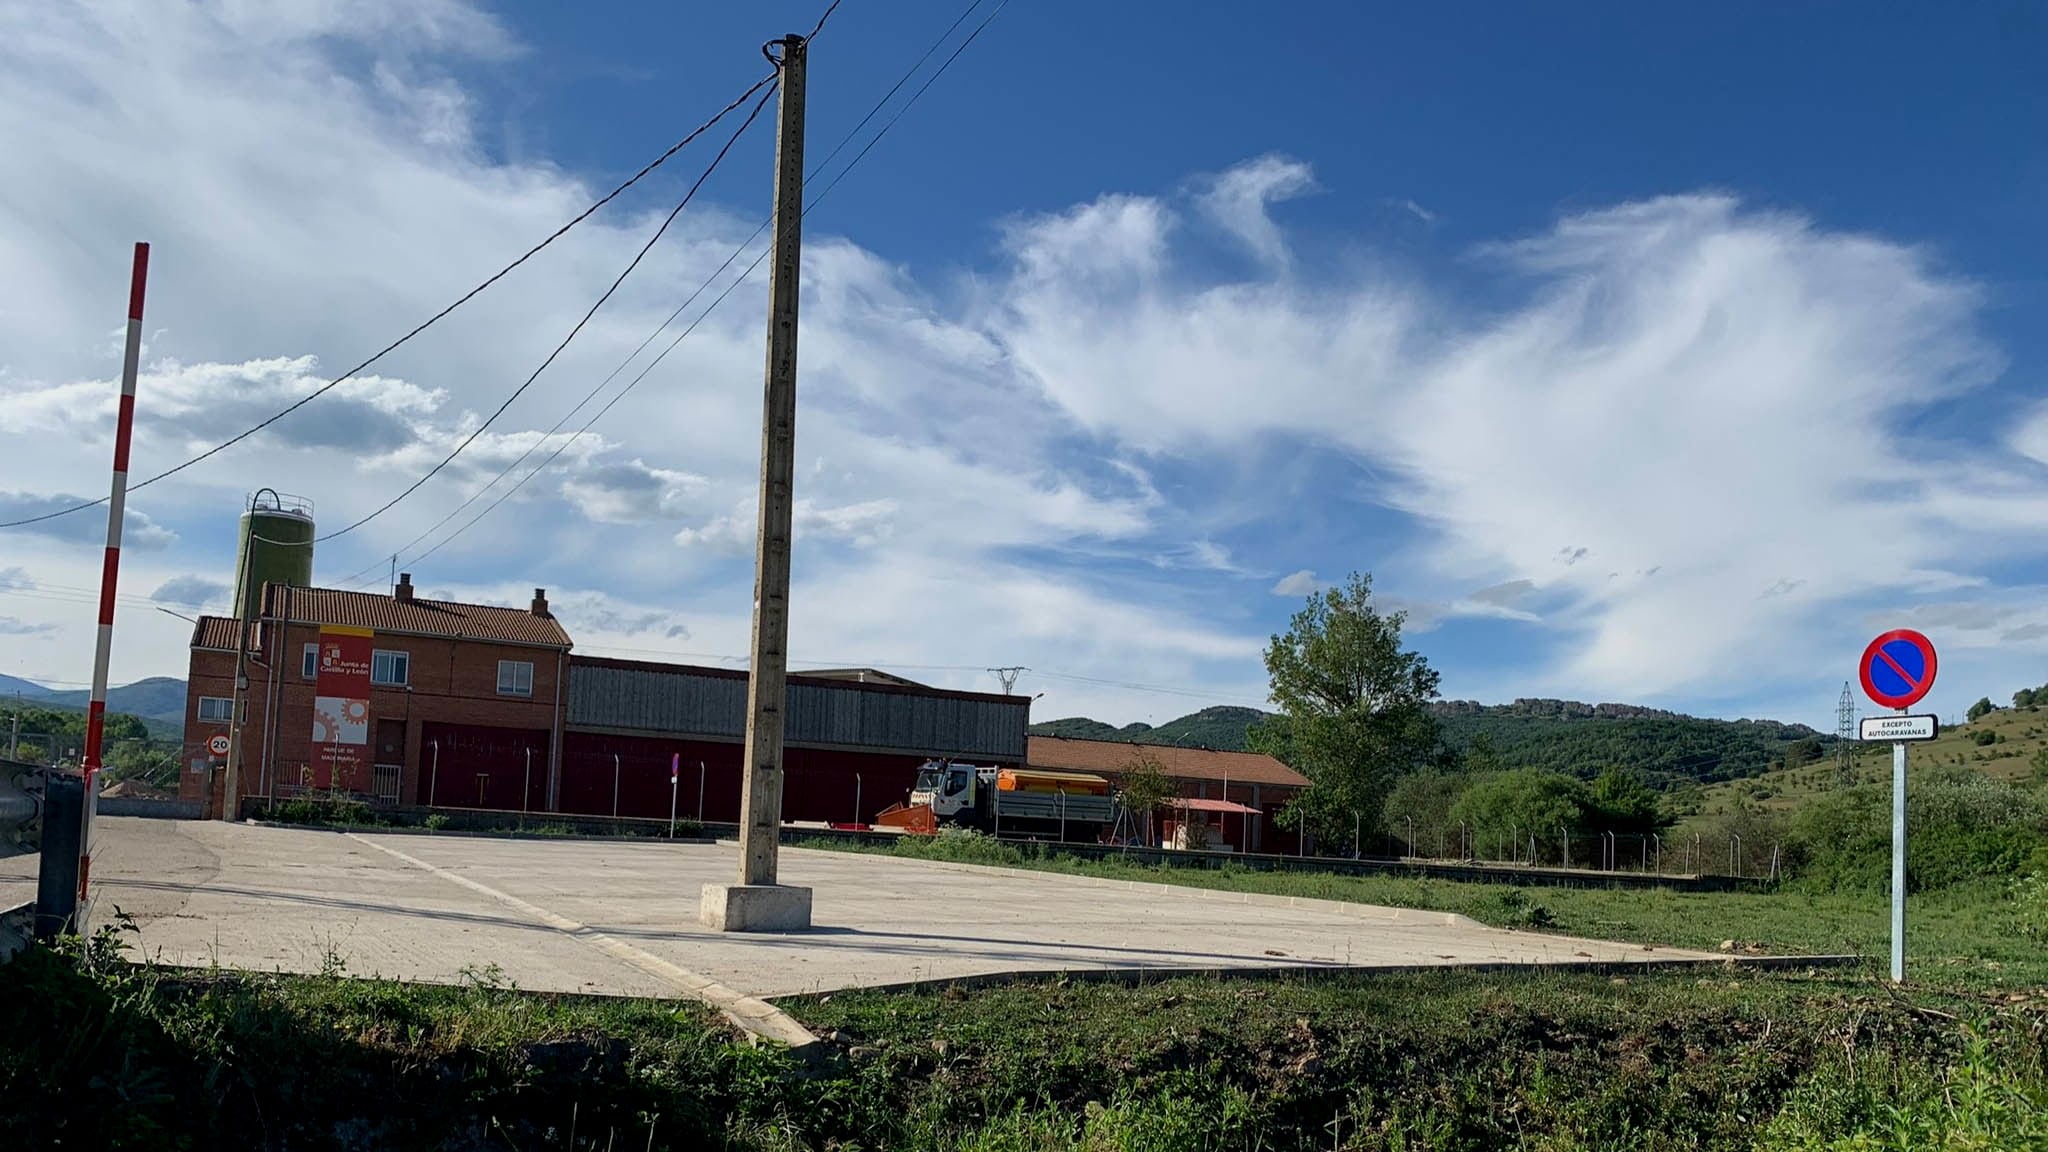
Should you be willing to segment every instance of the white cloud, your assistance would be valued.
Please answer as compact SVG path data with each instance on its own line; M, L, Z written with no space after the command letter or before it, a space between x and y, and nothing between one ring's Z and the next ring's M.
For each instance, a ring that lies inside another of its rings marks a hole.
M107 539L107 512L103 505L7 531L27 535L36 535L104 549ZM85 503L91 498L61 492L45 495L11 491L0 486L0 521L33 518ZM156 523L149 514L129 503L124 510L122 540L123 548L157 552L168 547L178 538L176 533ZM7 484L7 478L0 478L0 485Z
M879 500L829 507L799 497L792 510L793 541L837 540L861 547L871 547L890 535L897 506L892 500ZM677 543L686 547L699 547L735 555L751 555L756 541L758 516L754 502L750 500L733 513L714 517L701 526L681 529L674 537Z
M1272 586L1271 593L1276 596L1289 597L1304 597L1321 589L1323 585L1316 577L1312 570L1302 569L1282 578Z
M592 466L560 484L563 496L592 520L604 523L629 523L657 519L673 519L694 510L697 498L708 486L707 477L677 470L656 468L636 459Z
M226 583L190 574L176 577L159 583L150 595L153 600L193 607L212 607L224 605L231 599L232 587Z
M1285 156L1269 155L1238 165L1208 180L1198 199L1204 213L1239 239L1251 252L1267 264L1283 267L1289 262L1290 252L1282 233L1268 212L1272 204L1296 197L1315 187L1309 165Z

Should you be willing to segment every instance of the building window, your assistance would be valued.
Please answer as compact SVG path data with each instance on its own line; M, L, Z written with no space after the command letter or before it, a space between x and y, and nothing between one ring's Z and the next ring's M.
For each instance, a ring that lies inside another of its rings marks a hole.
M313 680L317 678L319 658L319 645L316 641L304 644L302 655L302 679Z
M409 654L401 651L374 650L371 666L371 681L373 685L394 686L406 686L409 682Z
M533 666L532 662L500 660L498 664L498 677L497 692L502 695L531 696L533 691Z
M198 703L197 719L202 722L225 723L231 722L233 711L233 702L231 698L200 696Z

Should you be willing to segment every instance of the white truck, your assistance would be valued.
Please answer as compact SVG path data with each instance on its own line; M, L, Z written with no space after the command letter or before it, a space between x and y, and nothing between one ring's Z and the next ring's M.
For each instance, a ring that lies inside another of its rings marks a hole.
M894 806L876 816L877 825L933 835L943 826L967 827L995 835L1094 842L1115 825L1117 802L1107 779L1093 774L1002 768L934 759L921 766L908 804Z

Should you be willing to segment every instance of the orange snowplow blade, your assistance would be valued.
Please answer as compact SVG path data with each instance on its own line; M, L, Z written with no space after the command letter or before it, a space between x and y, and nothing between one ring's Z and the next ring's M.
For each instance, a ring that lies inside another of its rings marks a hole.
M897 828L910 833L929 835L937 835L937 823L931 807L925 805L909 806L902 804L896 804L878 814L873 821L875 826Z

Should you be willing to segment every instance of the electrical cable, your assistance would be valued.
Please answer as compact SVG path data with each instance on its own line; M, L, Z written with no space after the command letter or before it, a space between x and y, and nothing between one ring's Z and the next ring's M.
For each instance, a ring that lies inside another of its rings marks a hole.
M261 431L367 369L496 283L647 176L776 78L772 74L761 79L724 108L648 164L520 256L421 323L357 365L250 428L166 470L128 486L131 494L195 465ZM107 496L30 517L0 523L0 529L15 528L46 521L109 503Z
M818 19L810 33L805 39L812 40L822 31L827 22L836 11L842 0L831 0L831 2Z
M330 541L369 523L411 495L451 463L485 431L525 392L568 346L638 266L729 153L732 147L752 124L776 89L772 84L761 96L747 116L674 208L626 266L533 372L480 424L450 453L398 494L376 509L342 528L316 538L316 542Z
M408 560L407 564L416 564L428 558L487 516L534 477L551 465L567 448L578 440L621 399L633 390L667 355L696 329L738 286L746 281L765 259L769 250L763 249L746 271L725 288L681 333L571 436L554 450L550 455L475 516L426 551ZM806 204L802 215L806 217L823 202L844 178L872 149L1008 4L1008 0L1001 0L852 159L839 172L818 195ZM806 182L822 173L831 160L880 110L951 34L985 0L974 0L905 74L840 142ZM712 274L653 335L658 335L732 264L771 222L765 220ZM550 436L617 374L616 370L550 430ZM512 470L508 469L485 486L486 491ZM645 341L625 362L630 363L646 345Z
M679 318L772 223L772 216L764 219L748 237L655 329L626 357L543 435L489 481L439 520L390 554L393 561L439 530L490 491L502 480L516 470L630 365L656 338ZM986 0L972 0L867 112L855 126L845 134L805 180L806 187L828 168L841 153L952 35L957 29ZM343 586L352 586L374 573L380 562L373 562L340 581ZM543 463L536 472L545 468L590 427L588 423ZM526 482L523 478L475 519L480 519ZM836 0L820 18L812 33L813 39L839 4ZM411 564L428 557L442 545L438 545L404 562ZM444 544L465 532L469 524L465 524L440 544ZM650 364L625 390L630 391L654 364ZM758 259L740 279L745 279L759 263ZM667 349L656 357L655 364L667 355ZM815 202L804 210L806 216Z

